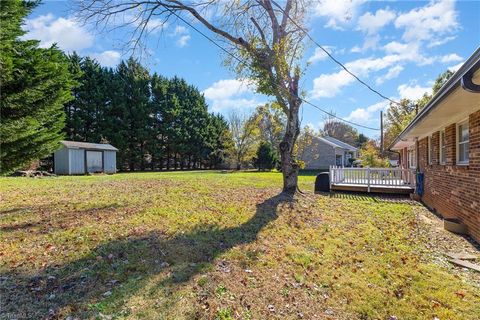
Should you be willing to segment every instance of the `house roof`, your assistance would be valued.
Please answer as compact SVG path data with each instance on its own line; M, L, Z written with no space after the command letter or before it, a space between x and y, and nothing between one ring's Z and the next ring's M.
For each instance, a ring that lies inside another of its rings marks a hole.
M72 149L82 149L99 150L103 150L118 151L118 149L109 144L100 144L83 142L71 141L67 141L63 140L65 141L61 141L61 144L67 148Z
M334 147L350 150L348 151L357 151L357 148L354 147L335 138L328 136L319 137L321 138L319 139Z
M471 113L480 108L478 93L473 93L464 83L465 79L475 80L477 84L480 79L480 46L476 50L467 60L455 73L440 89L427 104L400 134L396 138L387 149L400 149L407 146L413 142L415 138L421 138L429 133L434 132L450 124L460 121Z

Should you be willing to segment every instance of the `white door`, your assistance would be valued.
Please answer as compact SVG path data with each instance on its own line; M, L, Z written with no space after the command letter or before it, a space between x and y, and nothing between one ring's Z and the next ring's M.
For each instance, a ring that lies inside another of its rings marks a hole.
M103 170L103 165L102 152L100 151L86 151L87 168L87 172L102 172Z

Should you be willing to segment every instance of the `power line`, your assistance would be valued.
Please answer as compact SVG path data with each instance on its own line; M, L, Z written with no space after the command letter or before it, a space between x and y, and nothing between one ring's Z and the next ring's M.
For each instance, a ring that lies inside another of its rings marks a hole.
M342 63L338 60L321 45L310 35L306 29L301 26L292 18L286 13L282 7L272 0L272 3L290 20L291 20L294 25L298 28L303 31L306 36L317 46L331 59L349 74L366 87L373 92L384 99L389 101L395 104L400 105L400 103L384 95L359 78L359 77L352 72Z
M230 56L235 59L240 63L245 64L245 61L221 46L217 42L200 30L194 26L171 9L167 8L166 9L191 28L197 32L217 47ZM367 126L350 121L337 116L334 114L323 109L309 101L300 97L296 96L296 97L306 104L311 106L332 117L349 124L366 129L379 131L380 129ZM272 83L277 86L283 90L278 84Z

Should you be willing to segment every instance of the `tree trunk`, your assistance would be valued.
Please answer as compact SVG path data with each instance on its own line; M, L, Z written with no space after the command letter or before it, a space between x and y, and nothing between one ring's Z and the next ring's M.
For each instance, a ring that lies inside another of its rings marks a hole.
M300 101L294 101L290 103L290 107L285 134L280 144L281 166L283 177L283 192L285 193L294 194L298 188L298 175L299 167L294 155L294 146L299 133L299 125L298 110L300 105Z
M166 165L166 170L169 171L170 169L170 151L171 150L167 149Z

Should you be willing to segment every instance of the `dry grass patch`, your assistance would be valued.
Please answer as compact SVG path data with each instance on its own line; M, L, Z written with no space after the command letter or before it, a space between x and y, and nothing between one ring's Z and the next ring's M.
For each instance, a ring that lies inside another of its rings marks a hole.
M70 315L82 318L149 319L299 319L384 319L393 316L403 319L477 319L480 289L468 272L452 273L450 266L437 262L431 238L421 231L428 227L417 216L417 211L425 209L407 201L382 201L377 198L348 196L336 197L310 194L293 199L277 195L282 175L273 173L247 173L184 172L125 174L110 176L48 178L44 179L4 178L0 180L0 234L2 317L65 318ZM312 189L313 177L301 177L302 189Z

